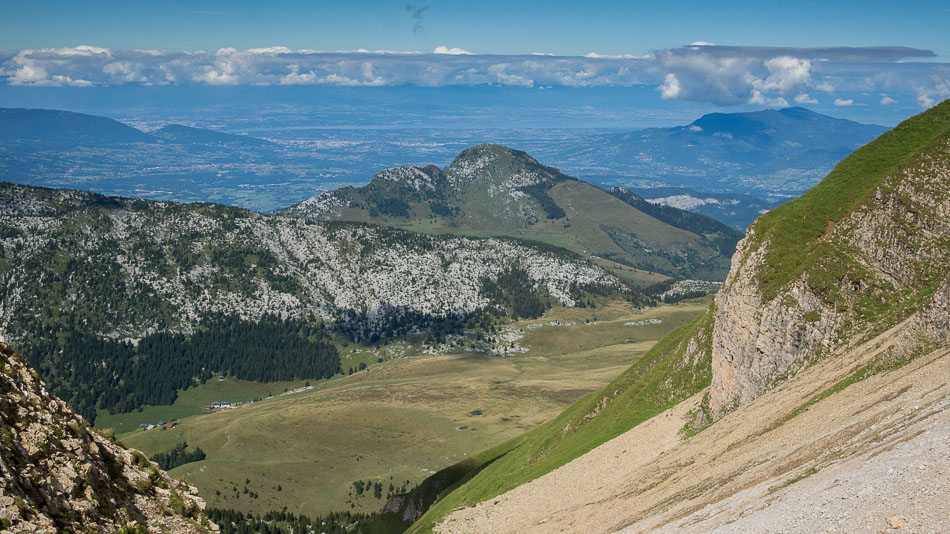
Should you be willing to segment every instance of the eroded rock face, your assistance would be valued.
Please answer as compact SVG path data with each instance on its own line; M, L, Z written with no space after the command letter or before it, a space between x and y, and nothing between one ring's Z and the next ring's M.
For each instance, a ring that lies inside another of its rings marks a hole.
M218 529L203 516L204 501L197 496L197 490L183 482L169 477L138 452L126 450L88 428L84 420L69 409L66 403L49 394L37 376L0 338L0 503L0 525L12 532L56 533L61 532L117 532L127 527L133 532L207 532Z
M718 417L735 407L758 396L783 377L793 374L804 366L808 355L830 349L835 343L835 331L842 321L841 316L823 305L820 299L810 292L805 281L797 281L780 297L764 303L753 274L764 260L764 250L748 252L749 240L748 236L739 246L724 290L717 295L712 350L712 382L710 392L710 408L714 416Z
M849 214L844 220L829 224L821 240L840 250L844 260L855 266L847 273L860 272L860 277L848 273L834 281L834 298L829 298L828 288L817 288L809 271L790 282L773 299L764 299L756 277L767 261L770 242L756 246L756 225L752 226L733 257L730 273L717 297L712 349L712 381L708 406L715 419L756 397L813 361L839 348L863 339L869 332L891 326L913 314L911 327L902 334L895 351L906 355L926 346L946 341L950 331L950 186L950 145L945 144L915 164L884 179L871 201Z

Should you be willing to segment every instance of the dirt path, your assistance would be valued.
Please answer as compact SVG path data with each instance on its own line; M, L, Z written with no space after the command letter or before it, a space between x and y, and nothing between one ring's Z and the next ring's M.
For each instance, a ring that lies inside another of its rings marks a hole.
M898 527L908 532L950 532L950 441L950 355L945 349L920 358L902 368L861 381L825 399L788 421L787 415L876 356L895 338L896 328L845 355L823 361L686 441L678 435L699 395L551 473L488 502L452 513L436 530L441 533L566 532L711 532L877 532Z

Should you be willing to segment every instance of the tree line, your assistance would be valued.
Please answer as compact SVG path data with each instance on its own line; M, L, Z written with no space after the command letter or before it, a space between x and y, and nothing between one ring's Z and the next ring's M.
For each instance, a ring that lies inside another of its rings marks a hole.
M162 453L157 453L151 456L151 460L157 463L163 470L167 471L185 464L204 460L206 456L205 452L199 447L191 451L186 451L188 446L186 442L181 442L168 452Z
M33 332L27 339L23 353L29 355L30 364L38 370L52 391L65 400L88 420L94 422L97 409L108 410L113 413L126 413L148 405L166 405L174 403L179 391L204 382L213 376L225 375L244 380L266 382L328 378L339 372L340 362L337 350L323 327L266 315L256 322L219 314L203 322L199 330L190 334L163 332L146 335L136 343L105 338L78 329Z
M325 534L354 534L367 530L371 524L380 522L379 515L345 512L335 512L319 516L311 517L304 514L297 515L286 511L273 511L262 514L243 513L232 509L209 508L205 510L209 519L219 525L221 534L295 534L313 532L319 532Z

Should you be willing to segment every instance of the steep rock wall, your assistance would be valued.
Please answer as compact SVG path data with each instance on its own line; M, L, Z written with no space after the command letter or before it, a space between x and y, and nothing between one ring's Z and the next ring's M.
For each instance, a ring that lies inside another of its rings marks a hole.
M950 332L947 281L950 269L950 143L944 143L909 165L883 179L871 198L839 221L828 221L825 233L814 245L830 251L770 298L764 298L759 275L768 265L772 242L760 242L755 223L738 247L729 275L717 298L712 353L712 380L708 409L715 418L756 397L830 351L855 343L909 316L916 315L894 354L908 355L921 348L945 341Z

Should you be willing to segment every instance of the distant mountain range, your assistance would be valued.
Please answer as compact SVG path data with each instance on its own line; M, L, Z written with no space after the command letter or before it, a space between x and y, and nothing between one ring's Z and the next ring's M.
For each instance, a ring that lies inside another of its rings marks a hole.
M706 217L674 208L655 205L626 190L608 192L543 165L525 153L497 145L482 144L465 150L444 170L435 166L391 168L377 173L367 186L343 188L325 193L278 212L282 215L300 216L326 220L370 222L431 233L514 236L539 240L597 257L603 265L629 277L636 270L676 277L722 279L729 268L729 260L741 235L736 230Z
M174 124L146 132L108 118L64 111L33 109L0 109L0 175L3 179L31 185L87 189L102 193L181 201L215 201L262 211L279 209L330 187L363 182L371 173L400 161L450 161L459 145L446 142L424 147L411 145L353 152L344 145L298 141L278 143L249 136ZM710 216L742 230L762 212L810 188L844 156L886 130L882 127L829 117L800 107L747 113L710 113L685 126L647 129L620 134L566 137L563 141L544 143L512 139L513 144L529 146L534 155L570 174L606 188L620 185L646 198ZM658 187L687 188L691 192L670 194L645 190ZM704 202L666 197L687 195Z
M743 113L714 113L706 115L687 125L668 128L652 128L620 134L599 136L557 146L543 156L587 179L632 187L674 186L688 187L703 191L764 194L779 192L799 194L814 185L844 157L887 130L884 126L869 125L831 117L799 107Z
M7 143L45 143L65 145L111 146L138 143L203 144L223 145L238 144L257 147L276 146L275 143L250 137L179 125L169 125L148 133L122 123L110 118L59 110L0 108L0 141Z

